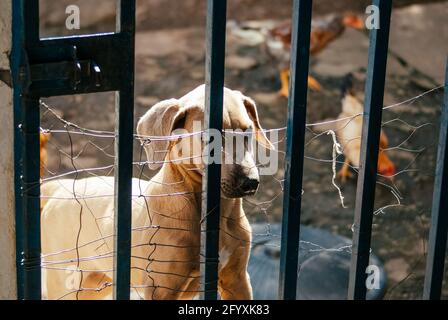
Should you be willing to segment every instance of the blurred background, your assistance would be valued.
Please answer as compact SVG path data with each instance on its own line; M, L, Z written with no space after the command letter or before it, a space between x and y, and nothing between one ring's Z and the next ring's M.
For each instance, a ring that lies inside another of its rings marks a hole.
M392 18L391 36L385 96L385 106L395 105L383 113L383 128L389 139L390 149L387 154L395 164L398 173L393 182L380 180L376 192L376 211L373 228L372 248L385 265L389 280L385 299L418 299L422 295L427 235L429 228L431 203L438 133L438 120L443 97L442 86L448 49L448 3L444 1L396 0ZM137 7L135 120L160 100L180 97L204 81L206 0L137 0ZM278 94L281 84L279 74L279 62L267 52L262 30L274 26L291 17L292 0L229 0L225 86L242 91L257 102L262 125L267 129L283 128L286 124L287 112L287 99ZM113 175L114 142L111 138L63 134L66 127L62 119L86 128L113 133L115 122L114 93L103 93L44 99L49 108L42 108L42 125L43 129L60 130L62 134L52 134L47 147L48 155L45 177L50 178L72 171L95 168L95 174ZM343 184L338 180L347 208L341 206L339 195L332 182L332 163L333 141L331 136L318 134L310 127L307 134L302 223L351 238L356 185L356 177ZM308 123L314 123L337 117L341 111L341 87L348 72L354 74L356 95L362 100L367 62L368 31L348 29L311 60L310 73L322 87L319 91L310 90L308 98ZM115 31L115 0L63 0L59 1L41 0L41 37ZM275 176L264 176L258 194L245 202L246 212L251 221L268 225L281 221L283 162ZM329 14L354 14L365 20L365 9L371 2L367 0L314 0L313 20L319 21ZM81 29L69 31L65 27L65 7L74 3L80 7ZM136 165L135 175L150 178L154 173ZM135 141L135 161L144 160L139 143ZM284 140L278 144L279 158L283 158ZM448 287L445 280L443 296L448 298ZM280 137L284 137L284 130L280 130Z

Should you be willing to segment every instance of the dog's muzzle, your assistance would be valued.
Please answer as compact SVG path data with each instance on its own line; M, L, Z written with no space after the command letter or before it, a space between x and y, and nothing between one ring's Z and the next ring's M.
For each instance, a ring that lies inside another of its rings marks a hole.
M221 182L221 188L223 195L227 198L239 198L253 195L257 192L259 184L259 180L245 177L240 179L237 183L231 183L225 180Z
M245 178L241 186L241 191L246 195L251 195L255 194L258 189L259 183L259 179Z

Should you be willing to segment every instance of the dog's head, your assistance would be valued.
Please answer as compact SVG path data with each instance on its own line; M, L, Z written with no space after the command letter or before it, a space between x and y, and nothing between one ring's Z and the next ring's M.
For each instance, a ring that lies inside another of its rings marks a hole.
M137 132L145 148L150 168L155 170L163 163L170 165L178 165L189 171L196 171L202 174L203 168L203 153L205 145L202 139L204 116L205 86L202 85L181 98L162 101L153 106L139 121L137 127ZM225 133L221 136L212 138L216 141L220 140L219 145L222 149L221 169L222 171L221 184L222 196L229 198L237 198L256 193L259 182L259 175L251 146L253 139L264 147L273 150L274 148L261 127L256 105L254 101L240 92L224 88L223 128ZM167 139L157 138L170 135L175 138Z

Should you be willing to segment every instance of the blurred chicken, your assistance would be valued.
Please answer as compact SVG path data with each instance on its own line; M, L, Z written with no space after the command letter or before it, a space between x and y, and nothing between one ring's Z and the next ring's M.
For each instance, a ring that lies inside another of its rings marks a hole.
M312 19L310 42L310 55L315 56L328 46L328 44L341 36L347 27L358 29L362 29L364 26L363 20L356 16L351 14L343 15L332 14L321 18ZM281 90L278 92L280 96L288 97L289 83L289 70L290 60L291 38L292 30L290 21L286 21L268 30L266 40L266 46L269 54L278 61L280 70ZM322 88L317 80L309 76L308 81L309 89L320 91Z
M345 159L342 169L339 171L338 175L343 182L353 174L349 171L350 164L355 167L359 167L361 144L361 140L363 120L362 114L363 112L363 106L355 95L353 87L353 79L352 75L348 75L343 89L342 108L342 112L337 119L342 119L337 124L336 132L342 146ZM388 147L388 138L382 129L380 137L380 143L378 159L378 174L387 177L392 177L396 174L396 169L394 164L388 157L385 152Z
M342 111L339 115L336 122L335 119L326 119L319 125L314 126L314 130L321 132L325 132L331 130L335 132L342 147L342 151L345 158L344 164L338 174L343 182L354 175L350 171L350 166L359 167L361 147L361 142L363 119L363 106L359 99L355 96L353 85L353 77L350 73L345 80L342 92ZM391 178L395 175L396 171L395 165L386 154L386 150L388 147L388 139L384 131L381 131L378 161L378 174L385 177Z
M46 145L49 140L51 134L42 132L40 134L40 177L42 177L44 176L45 168L47 161L47 154Z

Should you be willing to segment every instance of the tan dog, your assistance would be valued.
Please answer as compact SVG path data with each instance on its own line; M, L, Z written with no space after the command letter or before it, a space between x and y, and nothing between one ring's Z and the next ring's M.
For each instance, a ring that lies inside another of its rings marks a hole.
M152 169L163 162L162 168L150 182L133 178L133 192L131 292L134 298L149 299L192 299L200 292L200 233L202 182L202 163L193 163L179 160L185 158L185 150L173 147L181 143L201 142L201 134L191 135L171 142L154 139L147 141L146 136L167 136L176 129L184 129L193 133L194 121L202 121L204 117L204 86L200 86L182 98L163 101L152 107L139 121L136 131L142 140ZM112 177L95 177L79 180L60 180L46 183L42 187L42 212L43 294L47 299L103 299L111 297L113 240L114 226L114 190ZM222 192L220 237L219 290L222 299L252 299L252 291L247 268L250 250L251 229L242 207L242 197L256 192L259 179L258 172L251 152L246 148L243 161L238 164L223 164L221 187ZM256 140L266 147L274 149L261 128L255 103L249 98L236 91L224 89L223 129L253 129Z

